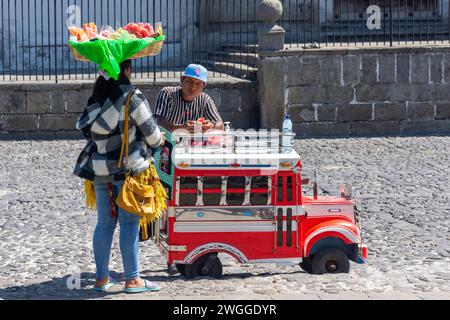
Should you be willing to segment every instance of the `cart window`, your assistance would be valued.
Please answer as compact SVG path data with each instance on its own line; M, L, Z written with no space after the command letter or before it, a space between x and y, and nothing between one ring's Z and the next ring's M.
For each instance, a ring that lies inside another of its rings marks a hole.
M286 198L287 202L291 202L294 200L292 199L293 195L292 189L293 187L292 180L293 180L291 176L288 176L287 179L287 196Z
M280 207L277 212L277 244L279 247L283 246L283 211Z
M203 186L203 201L205 206L218 206L220 203L221 192L222 178L220 177L204 177Z
M278 203L292 203L295 199L293 198L295 187L293 181L293 177L291 176L280 176L278 177L277 190L277 199Z
M286 245L289 247L293 246L292 245L292 208L288 208L287 211L286 230Z
M245 177L240 177L242 176L236 177L230 176L229 178L228 176L227 189L227 204L230 206L240 206L244 202L245 192Z
M179 197L179 205L182 206L195 206L197 198L197 194L195 193L185 193L187 194L180 193Z
M198 187L197 177L181 177L180 181L179 204L181 206L195 206L197 198L197 185Z
M197 177L181 177L180 182L180 188L183 189L197 189Z
M283 202L283 177L278 177L278 185L277 189L278 197L278 202Z
M267 205L268 201L268 180L269 180L267 176L254 176L252 179L250 201L251 205Z

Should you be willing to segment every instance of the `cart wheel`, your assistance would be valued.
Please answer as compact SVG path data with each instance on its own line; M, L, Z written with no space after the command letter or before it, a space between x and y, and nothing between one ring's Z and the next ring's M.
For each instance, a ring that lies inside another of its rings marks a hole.
M348 258L343 251L337 248L329 248L321 251L315 255L312 261L312 273L320 275L326 273L348 273L350 268L349 262Z
M222 265L220 260L217 256L217 253L210 253L205 255L204 255L197 259L193 264L189 264L185 265L185 275L187 279L192 279L196 277L203 276L207 276L215 278L222 278Z
M183 264L175 264L175 266L177 270L181 275L185 276L185 266L187 265Z
M304 257L301 263L298 263L302 270L308 273L312 273L312 258L310 257L306 257L305 259Z

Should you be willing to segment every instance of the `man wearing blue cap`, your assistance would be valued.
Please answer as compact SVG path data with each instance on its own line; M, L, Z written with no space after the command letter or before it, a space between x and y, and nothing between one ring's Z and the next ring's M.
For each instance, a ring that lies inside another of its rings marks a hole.
M205 93L203 91L207 83L207 69L200 65L190 64L185 70L181 78L181 86L171 87L166 87L161 90L157 98L154 115L158 119L158 124L170 131L182 128L192 132L194 127L188 123L203 118L210 122L203 126L203 130L212 129L224 130L224 125L222 119L218 112L215 104L211 97Z

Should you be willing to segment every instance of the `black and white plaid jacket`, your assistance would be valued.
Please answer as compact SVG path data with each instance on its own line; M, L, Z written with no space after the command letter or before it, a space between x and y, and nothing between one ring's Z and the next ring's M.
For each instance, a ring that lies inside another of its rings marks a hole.
M82 131L87 140L86 145L79 156L73 173L82 178L97 181L108 181L112 176L123 173L123 169L117 168L121 150L124 127L124 118L126 99L129 92L135 90L130 106L129 117L129 165L125 166L136 174L148 168L150 159L149 148L157 148L162 142L161 133L154 119L147 100L141 92L130 84L121 84L102 105L89 99L88 105L78 120L76 128Z

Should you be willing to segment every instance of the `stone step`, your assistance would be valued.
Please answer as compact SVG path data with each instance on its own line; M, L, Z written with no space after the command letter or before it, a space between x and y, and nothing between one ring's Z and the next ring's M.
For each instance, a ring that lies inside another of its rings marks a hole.
M378 37L380 42L384 39L389 40L390 34L390 28L370 31L366 28L356 27L343 26L342 29L336 25L334 30L330 27L322 29L320 33L320 37L318 37L317 30L312 33L310 31L302 32L298 34L294 31L286 33L285 40L286 44L293 43L327 42L335 40L337 44L340 42L342 37L342 42L357 40L362 41L364 36L364 42L369 42L369 35L372 41ZM422 26L422 30L420 27L415 27L414 30L409 29L405 34L405 30L401 28L400 31L395 26L393 29L393 37L395 42L400 38L403 42L405 39L409 41L415 40L418 41L422 35L422 41L426 41L429 37L430 41L435 40L439 41L444 40L448 40L449 36L449 31L445 28L435 28L430 26L429 31L427 31L427 26Z
M324 41L333 37L337 39L349 33L350 37L368 36L370 31L370 34L379 36L385 33L387 37L390 32L390 20L382 21L382 30L368 30L366 24L366 20L357 19L359 20L336 20L333 22L321 23L320 27L316 24L311 25L311 23L302 21L283 21L282 26L286 32L285 37L285 43L295 43ZM257 35L253 28L246 29L245 27L235 28L230 27L221 29L217 28L213 31L212 29L208 29L208 44L213 44L216 51L240 51L243 46L250 46L249 50L243 49L243 52L257 53ZM406 20L393 20L393 32L395 36L404 38L405 33L407 37L418 36L422 33L422 37L427 38L430 34L430 39L434 37L435 31L439 40L443 36L448 38L449 32L449 23L447 19L437 18L435 23L434 19L428 20L424 19ZM223 33L218 33L220 29ZM320 30L320 36L317 35Z
M215 61L207 59L203 59L199 61L212 72L218 72L231 75L231 76L244 79L251 80L257 80L257 69L248 65L236 63L220 61Z
M201 47L207 46L211 48L213 47L217 50L226 44L232 45L238 45L240 46L250 44L255 45L258 41L257 35L257 31L251 30L244 30L226 31L224 30L220 32L217 30L213 31L209 30L202 35Z
M216 70L226 73L230 72L232 74L238 77L247 79L252 80L256 80L257 78L257 73L258 69L245 64L224 62L218 61L220 62L215 62Z
M241 21L229 22L216 22L214 23L210 22L207 26L207 28L204 24L202 30L209 32L207 33L215 32L219 32L223 34L226 33L230 34L235 33L256 33L260 25L260 22L254 21L252 16L247 19L247 17Z
M426 32L428 29L430 33L433 33L435 29L438 30L449 31L449 24L430 24L424 23L420 24L420 23L416 21L414 22L410 21L409 23L403 24L392 24L393 31L398 32L398 29L402 33L407 34L412 31L418 30L422 30ZM365 24L343 24L342 28L354 29L358 30L365 29L366 32L370 31ZM321 30L339 30L342 26L338 23L327 25L322 26ZM382 29L390 30L390 23L381 23L381 27L377 30L384 30ZM373 29L372 32L373 32L377 29Z
M363 37L365 42L369 42L369 37L373 43L377 38L381 41L385 40L388 41L390 37L390 30L381 30L369 32L360 30L346 29L342 29L342 31L336 32L331 32L323 33L321 37L321 42L328 41L332 41L333 39L338 43L342 37L344 43L348 39L346 38L350 39L362 41ZM450 33L436 30L436 35L434 34L434 30L430 33L418 30L417 29L413 32L409 32L405 35L401 30L400 33L394 29L393 32L393 40L397 42L400 38L402 42L403 41L420 41L418 40L427 41L428 38L431 41L439 41L443 40L447 41Z
M233 43L229 43L227 44L223 44L222 47L223 50L229 52L234 52L238 51L241 52L245 52L253 54L256 54L258 50L258 45L256 44L245 44Z
M423 13L422 17L418 13L415 17L410 16L404 20L404 17L403 17L399 19L395 18L391 21L395 24L407 23L411 24L414 19L414 22L418 22L422 21L422 23L429 21L431 25L432 23L436 22L437 23L446 23L449 21L446 18L429 16L428 19ZM359 24L365 24L367 20L365 19L358 18L354 19L350 18L351 19L335 19L334 21L335 23L352 24L356 23ZM389 17L388 16L383 18L381 18L382 22L389 23L390 21Z
M448 33L449 26L447 21L439 20L438 19L435 23L434 20L427 22L429 21L409 20L404 20L400 21L393 21L392 27L394 33L409 34L420 31L434 33L434 29L437 32L445 31ZM331 24L326 24L322 26L321 30L330 32L335 30L335 32L339 32L341 28L347 30L355 30L358 32L362 32L363 28L365 33L369 32L366 25L366 21L345 21L341 22L337 21ZM391 26L390 21L381 21L381 29L378 30L379 33L384 31L388 32ZM372 34L376 32L376 30L371 30Z
M222 61L226 61L236 63L245 64L255 68L257 68L258 62L258 56L256 53L236 52L230 52L222 51L218 52L209 53L207 58L217 61L217 60Z

